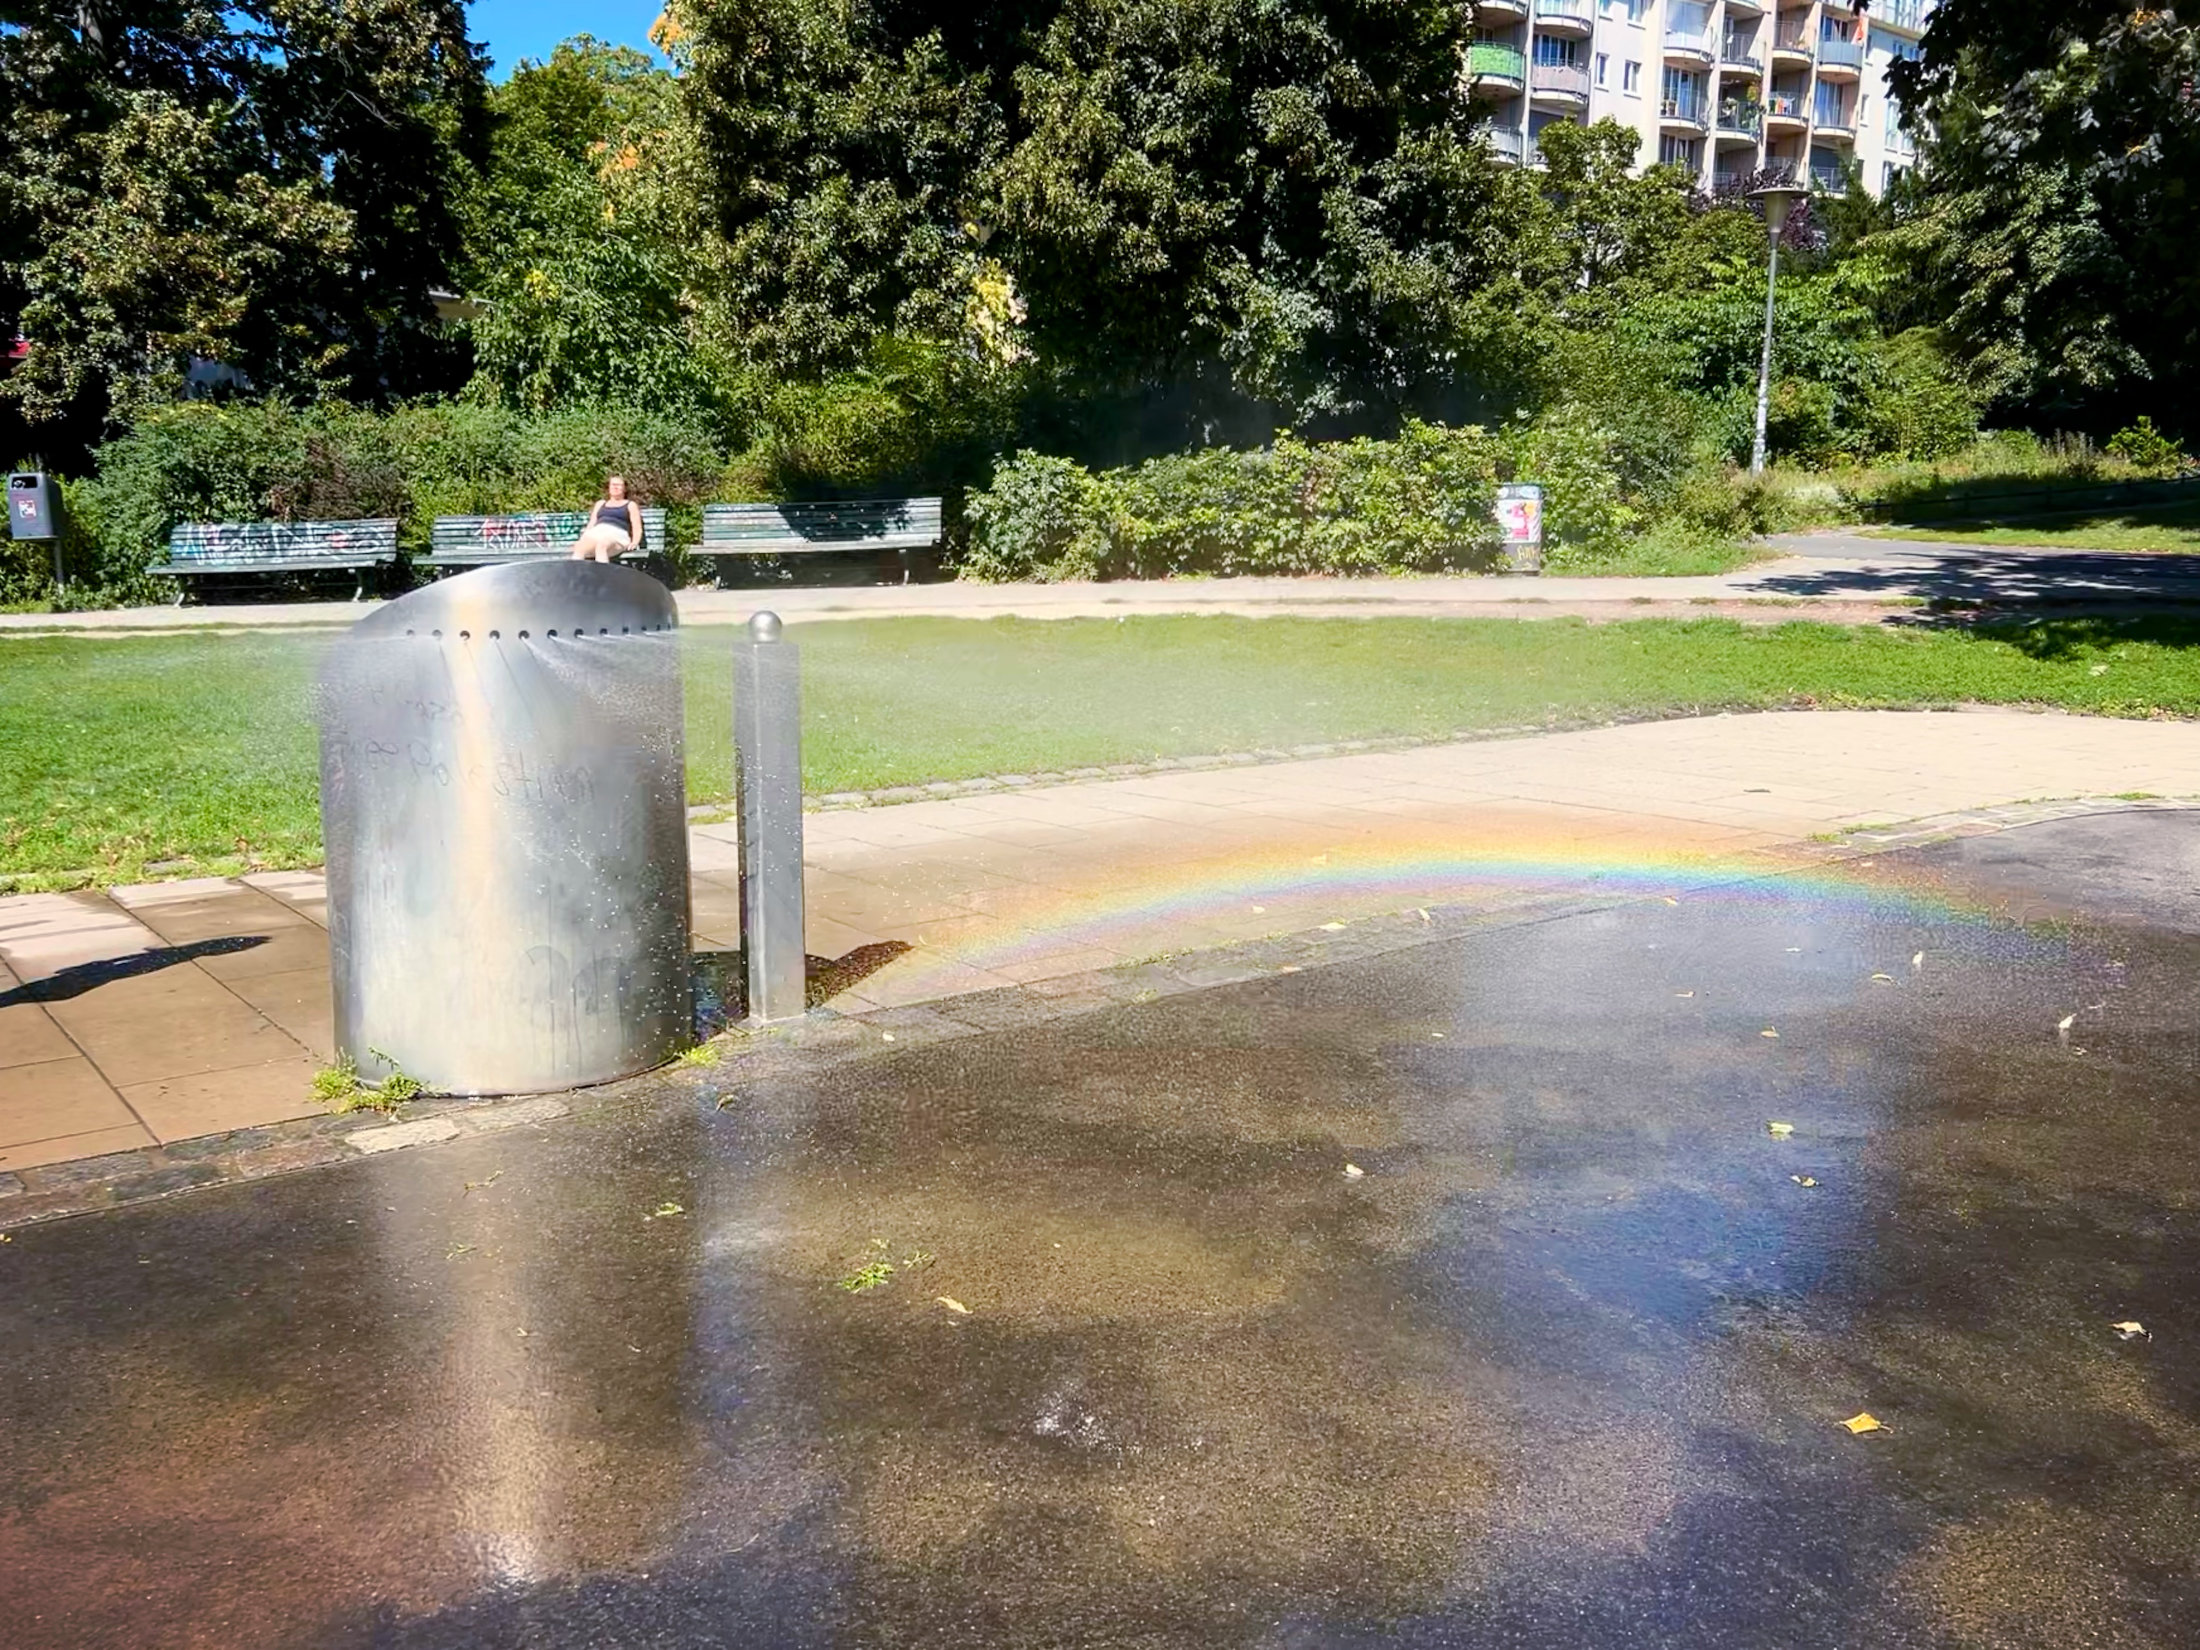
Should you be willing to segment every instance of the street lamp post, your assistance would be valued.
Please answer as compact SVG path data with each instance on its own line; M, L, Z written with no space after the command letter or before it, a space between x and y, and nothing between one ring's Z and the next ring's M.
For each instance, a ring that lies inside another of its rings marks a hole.
M1752 474L1762 474L1767 462L1767 430L1774 331L1775 293L1779 239L1792 206L1808 192L1794 183L1775 183L1750 191L1748 198L1762 201L1768 229L1768 276L1762 348L1750 468Z

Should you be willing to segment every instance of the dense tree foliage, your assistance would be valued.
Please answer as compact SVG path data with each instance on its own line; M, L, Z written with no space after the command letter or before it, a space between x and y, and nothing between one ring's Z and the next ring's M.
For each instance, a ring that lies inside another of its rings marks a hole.
M1927 201L1901 238L1930 280L1951 337L1974 359L1984 387L2012 410L2120 422L2145 405L2190 427L2190 396L2200 362L2200 23L2174 10L2135 8L2099 0L2011 5L2005 0L1943 0L1926 33L1922 61L1901 67L1898 88L1907 107L1930 127Z
M455 204L478 136L482 70L458 0L251 0L223 7L183 0L4 0L0 15L0 301L29 346L0 393L27 425L98 425L175 395L193 359L218 360L267 391L377 399L431 388L450 367L432 332L432 290L449 279L460 242Z
M688 432L672 498L978 486L1019 449L1109 473L1189 449L1339 438L1391 443L1419 425L1480 426L1498 454L1585 501L1584 540L1612 541L1747 452L1764 290L1762 219L1735 193L1708 198L1614 123L1542 129L1538 167L1504 167L1482 146L1461 63L1474 27L1467 0L671 0L646 52L579 37L489 87L458 0L0 0L0 303L25 345L0 382L0 442L63 456L133 427L108 453L119 470L167 478L120 513L135 545L183 498L292 515L396 498L393 465L484 477L480 498L547 498L581 471L530 457L537 423L568 451L646 455L632 431ZM1924 170L1886 199L1819 193L1787 227L1771 431L1775 453L1810 460L1945 453L1967 441L1981 412L2108 433L2142 410L2184 435L2200 356L2199 30L2169 13L1946 0L1900 90L1931 136ZM195 371L216 398L259 406L202 423L168 408Z

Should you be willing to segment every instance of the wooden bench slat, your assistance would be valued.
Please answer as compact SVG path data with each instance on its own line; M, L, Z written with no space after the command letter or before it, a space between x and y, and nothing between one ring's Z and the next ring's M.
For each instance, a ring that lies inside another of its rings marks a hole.
M329 522L181 523L170 534L167 562L149 569L154 573L178 578L203 573L330 569L349 570L395 561L397 550L397 521L393 518Z
M587 511L533 512L499 516L449 516L436 518L431 527L431 550L423 562L435 566L470 566L569 554L588 520ZM629 555L643 556L663 550L666 540L666 511L661 507L644 506L641 510L644 543Z
M941 542L941 500L935 497L918 499L719 504L704 507L700 553L708 555L767 555L928 548Z

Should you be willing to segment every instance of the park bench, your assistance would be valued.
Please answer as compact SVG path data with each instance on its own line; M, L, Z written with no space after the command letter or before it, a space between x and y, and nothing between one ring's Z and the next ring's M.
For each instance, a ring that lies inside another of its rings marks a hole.
M419 565L442 568L468 568L568 555L588 520L587 511L530 513L496 516L444 516L433 520L429 555L419 559ZM666 513L662 507L642 507L643 540L626 558L638 559L665 550Z
M938 546L942 535L941 499L928 498L797 503L736 503L705 506L698 554L706 556L784 556L792 554L894 550L898 554L904 583L911 577L911 552Z
M393 518L323 522L189 523L174 527L167 546L168 561L148 568L149 574L176 580L176 603L181 606L190 591L189 580L219 577L267 579L296 574L346 573L353 577L355 601L364 594L369 572L397 560L397 523Z

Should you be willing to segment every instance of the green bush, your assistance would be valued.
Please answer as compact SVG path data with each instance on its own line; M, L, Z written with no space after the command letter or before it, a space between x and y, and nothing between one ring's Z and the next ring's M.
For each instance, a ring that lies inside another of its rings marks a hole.
M2117 432L2106 444L2106 452L2145 473L2164 475L2174 473L2188 462L2177 441L2155 429L2150 417L2141 415L2135 424Z
M961 572L977 579L1149 578L1189 574L1381 573L1489 567L1498 553L1493 494L1507 445L1479 429L1408 423L1396 440L1308 443L1285 434L1266 450L1212 449L1157 458L1135 467L1092 474L1070 460L1023 451L996 468L991 486L970 494Z
M1874 345L1856 410L1857 446L1866 455L1927 460L1943 458L1963 451L1977 438L1980 402L1933 330L1916 327Z
M492 407L426 402L382 414L339 406L297 410L277 404L185 403L153 411L97 454L98 478L80 489L99 528L99 560L118 579L136 575L159 557L174 525L195 521L332 520L395 516L406 548L424 549L434 516L581 508L600 495L606 473L623 473L634 496L650 504L693 505L713 495L725 457L689 424L651 411L616 407L527 416Z

